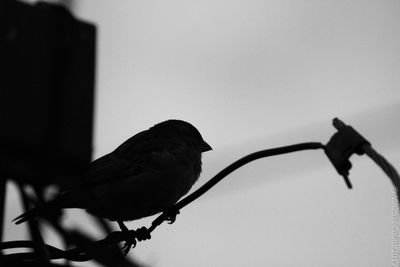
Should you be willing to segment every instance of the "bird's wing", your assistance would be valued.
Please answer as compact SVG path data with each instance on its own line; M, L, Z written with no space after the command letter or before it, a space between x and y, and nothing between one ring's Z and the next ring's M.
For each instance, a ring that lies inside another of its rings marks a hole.
M167 142L159 137L153 135L148 131L143 131L133 136L122 144L112 152L92 162L90 168L84 181L84 185L91 186L100 185L134 176L149 169L156 168L157 166L156 162L159 160L158 155L164 151L171 149L180 145L175 143Z
M161 211L167 207L175 203L181 196L180 183L176 183L183 179L176 178L180 175L179 169L166 171L154 170L150 170L144 171L136 175L125 177L117 182L99 185L91 188L90 195L84 195L82 198L85 208L91 213L113 220L132 220L151 215Z

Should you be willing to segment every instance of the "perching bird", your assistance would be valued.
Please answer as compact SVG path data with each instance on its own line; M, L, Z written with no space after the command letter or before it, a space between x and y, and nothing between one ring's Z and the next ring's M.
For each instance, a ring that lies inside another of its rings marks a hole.
M45 216L52 211L63 208L81 208L96 216L118 222L122 230L127 229L122 222L133 220L152 215L164 211L176 203L181 197L187 193L199 177L201 170L201 154L212 149L203 139L198 130L188 122L177 120L167 120L135 135L126 141L112 152L92 162L88 172L83 178L82 183L72 189L62 193L56 198L22 214L13 220L18 224L37 216Z

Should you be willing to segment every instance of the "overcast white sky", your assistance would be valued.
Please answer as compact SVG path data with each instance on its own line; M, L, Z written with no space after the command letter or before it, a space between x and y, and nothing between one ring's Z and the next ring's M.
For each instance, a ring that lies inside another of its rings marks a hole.
M334 132L331 121L336 115L358 130L400 170L400 52L400 2L396 0L302 0L279 0L257 1L222 0L186 1L76 0L75 14L98 25L98 54L95 137L95 158L108 153L128 137L165 119L176 118L187 120L196 125L214 150L204 155L201 184L234 160L256 150L308 141L319 141L326 143ZM393 225L400 225L398 220L393 221L392 186L384 175L367 157L354 157L350 176L355 188L350 192L321 151L311 151L257 161L232 174L210 192L183 210L173 225L163 225L154 232L152 240L138 244L131 254L142 262L154 267L201 266L355 266L391 266L393 243ZM10 226L5 237L10 239L18 235L15 226ZM151 221L145 220L129 224L135 228ZM12 218L19 214L13 207L8 216ZM83 213L79 213L79 219L87 222Z

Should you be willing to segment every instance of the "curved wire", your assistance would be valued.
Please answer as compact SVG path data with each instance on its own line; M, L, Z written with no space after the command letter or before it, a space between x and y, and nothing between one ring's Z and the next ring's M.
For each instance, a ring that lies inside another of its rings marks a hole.
M234 162L222 170L207 182L201 187L191 194L186 197L175 204L173 208L177 214L179 210L198 198L214 186L224 178L231 173L246 164L252 161L262 158L304 150L319 149L324 149L325 146L319 142L309 142L297 144L281 147L263 150L256 152L250 154ZM150 233L152 231L165 220L168 220L170 214L163 213L153 221L151 226L149 229Z

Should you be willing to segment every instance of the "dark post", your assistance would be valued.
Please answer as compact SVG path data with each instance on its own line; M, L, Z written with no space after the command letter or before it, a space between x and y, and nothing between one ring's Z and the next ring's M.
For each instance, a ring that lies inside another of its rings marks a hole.
M95 55L95 26L76 20L64 7L42 3L31 5L15 1L5 0L2 5L0 60L1 71L0 120L0 176L13 178L25 183L40 185L58 182L63 183L80 174L91 161L93 114ZM64 179L55 180L55 177Z
M0 0L0 242L4 216L5 187L7 180L14 180L18 185L25 209L32 205L31 197L24 191L24 185L31 185L39 194L38 199L44 199L41 195L49 184L64 186L74 183L87 169L91 160L93 119L95 66L95 44L96 30L94 25L75 19L65 7L46 3L39 3L32 5L12 0ZM29 223L35 251L32 255L36 262L29 262L30 254L8 254L6 258L0 254L0 265L19 266L26 260L23 266L34 266L39 263L43 266L50 266L48 252L43 242L36 220Z

